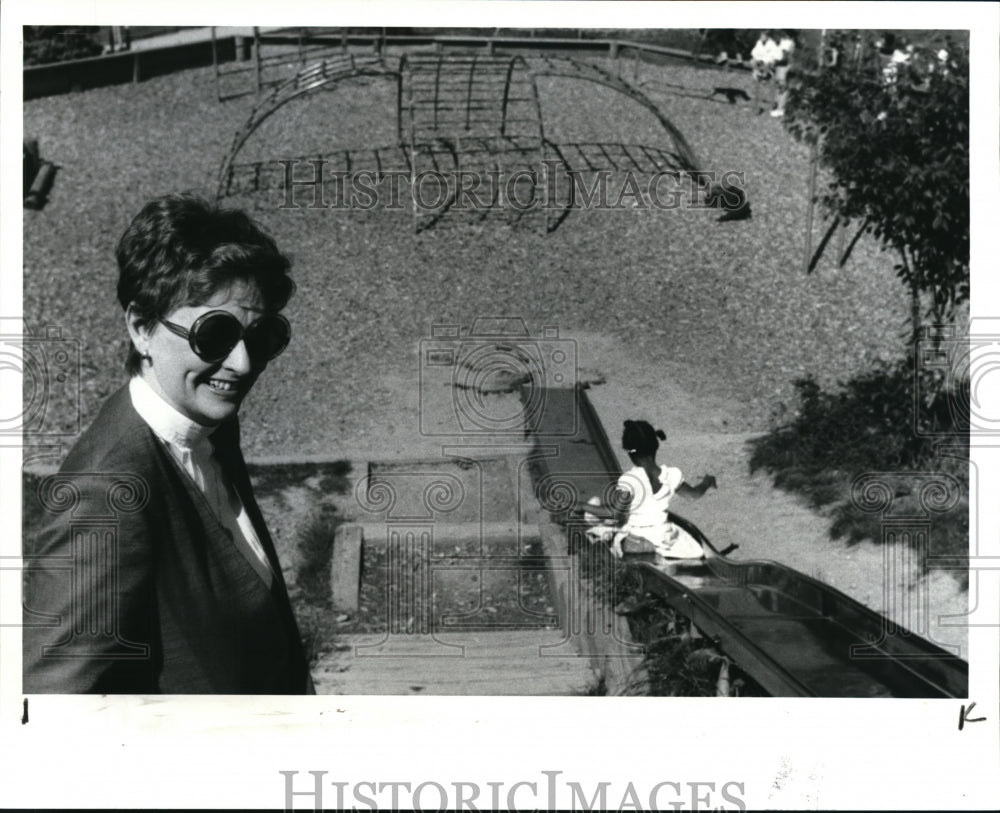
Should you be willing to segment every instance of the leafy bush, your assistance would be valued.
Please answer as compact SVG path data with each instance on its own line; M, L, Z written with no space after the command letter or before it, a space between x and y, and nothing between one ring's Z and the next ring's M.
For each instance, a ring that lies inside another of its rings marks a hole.
M98 40L100 28L96 26L24 26L24 48L23 55L24 65L39 65L89 57L102 54L103 47Z
M958 391L946 389L934 382L932 395L920 386L925 378L915 378L909 360L876 367L850 380L837 392L824 392L810 375L794 382L799 404L794 421L753 442L752 469L792 464L816 472L841 469L847 471L911 469L927 464L935 458L935 443L940 433L967 432L967 420L956 406L968 397L968 381L961 382ZM915 420L914 409L918 403L920 407Z
M826 392L810 377L795 381L799 405L792 421L751 442L751 471L763 470L773 475L776 486L804 496L814 508L830 507L832 536L855 543L865 539L881 540L881 515L862 511L851 501L851 484L856 476L869 472L893 472L904 485L909 475L926 472L941 472L956 478L962 490L958 506L946 514L932 516L934 555L965 556L968 549L968 414L969 382L965 380L951 387L921 371L915 375L910 360L878 366L846 382L838 391ZM902 487L895 497L894 512L909 507L920 514L918 489ZM942 435L948 435L949 457L940 456L937 447Z

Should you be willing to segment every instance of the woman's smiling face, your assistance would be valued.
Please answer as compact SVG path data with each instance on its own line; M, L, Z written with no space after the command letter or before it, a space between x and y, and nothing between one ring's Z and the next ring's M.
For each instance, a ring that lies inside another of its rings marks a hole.
M252 360L242 339L237 343L226 358L217 362L205 362L193 352L187 339L175 334L156 321L141 328L129 326L136 342L136 331L143 340L135 344L152 360L143 364L141 375L147 383L178 411L199 424L212 426L236 415L244 398L266 366L266 361ZM204 304L178 307L162 318L188 330L198 317L211 310L223 310L233 315L245 328L262 316L266 310L256 286L239 282L219 291Z

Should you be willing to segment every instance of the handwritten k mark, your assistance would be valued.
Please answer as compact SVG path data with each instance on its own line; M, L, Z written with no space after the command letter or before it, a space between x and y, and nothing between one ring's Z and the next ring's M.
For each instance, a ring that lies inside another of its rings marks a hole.
M986 717L973 718L968 716L976 706L976 701L971 701L967 709L964 704L961 706L958 725L958 730L962 731L966 722L971 723L985 721Z

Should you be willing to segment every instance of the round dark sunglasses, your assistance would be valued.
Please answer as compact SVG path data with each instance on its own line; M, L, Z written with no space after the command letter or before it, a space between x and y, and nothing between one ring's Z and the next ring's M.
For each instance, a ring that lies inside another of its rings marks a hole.
M270 361L282 353L289 343L291 330L288 320L280 314L264 315L245 328L233 314L222 310L212 310L203 314L196 319L189 330L163 319L157 320L175 334L187 340L193 352L204 361L214 363L225 359L242 339L245 343L248 354L254 361Z

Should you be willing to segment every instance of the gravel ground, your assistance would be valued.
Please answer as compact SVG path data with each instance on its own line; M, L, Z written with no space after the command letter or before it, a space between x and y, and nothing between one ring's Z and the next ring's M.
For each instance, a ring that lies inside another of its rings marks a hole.
M822 576L875 607L881 602L883 565L879 549L829 543L826 521L746 472L744 440L792 408L794 379L811 373L825 387L866 369L871 359L895 357L905 350L907 298L887 256L865 239L842 270L827 256L810 276L802 270L809 153L786 134L779 120L708 97L717 85L752 89L747 75L679 66L642 67L643 87L691 143L705 169L744 171L753 219L719 224L716 212L695 209L575 211L550 235L530 216L513 225L451 217L416 235L409 211L352 212L278 209L273 194L239 199L293 256L298 290L287 311L294 333L292 346L262 378L242 413L247 456L318 455L356 461L421 457L429 439L419 437L420 345L435 324L471 325L476 316L521 316L533 335L548 325L575 343L581 379L607 382L603 416L613 436L620 418L648 416L688 439L692 475L722 467L738 482L702 503L708 514L693 517L721 548L749 516L754 533L745 555L765 555ZM140 83L30 101L24 105L25 136L39 138L43 157L60 165L49 205L40 212L24 211L24 313L32 328L56 325L81 345L82 424L87 425L106 396L123 383L126 333L115 295L114 245L131 218L149 197L189 188L212 196L222 159L254 103L250 96L219 105L211 69L192 70ZM239 160L276 159L391 144L394 139L394 92L376 80L291 104L253 137ZM655 118L642 107L602 87L552 79L541 86L546 135L557 144L588 142L669 146ZM965 600L947 575L932 607L961 614ZM55 393L52 413L69 424L68 399Z
M447 218L435 228L414 235L409 212L359 213L276 209L264 199L241 199L294 257L299 291L287 311L296 329L292 347L262 379L244 414L247 450L252 454L330 453L369 432L371 411L395 395L379 379L418 382L417 345L435 322L469 325L477 315L522 316L531 331L555 324L563 337L595 331L620 339L629 352L647 358L651 376L665 364L692 390L732 397L742 405L733 419L743 428L763 430L772 412L791 400L793 379L811 372L827 384L863 369L868 357L901 352L907 297L891 271L891 259L863 241L844 270L827 260L809 277L802 270L808 156L770 116L755 116L747 103L731 105L703 98L716 84L750 86L746 75L689 68L644 66L640 81L694 147L706 169L744 171L754 218L720 225L714 211L644 209L573 212L553 234L545 235L531 216L515 227ZM120 382L126 335L114 296L113 244L147 198L182 188L214 193L216 173L236 129L246 118L253 99L217 103L211 69L193 70L145 82L26 102L24 132L40 139L43 155L61 167L49 205L41 212L25 211L25 315L33 326L59 325L82 344L83 422ZM241 156L278 158L391 141L392 99L377 83L320 95L269 121ZM541 89L547 136L558 144L591 140L664 145L664 136L647 110L600 86L554 79ZM589 350L578 345L578 360L586 368ZM286 397L294 380L297 398Z

